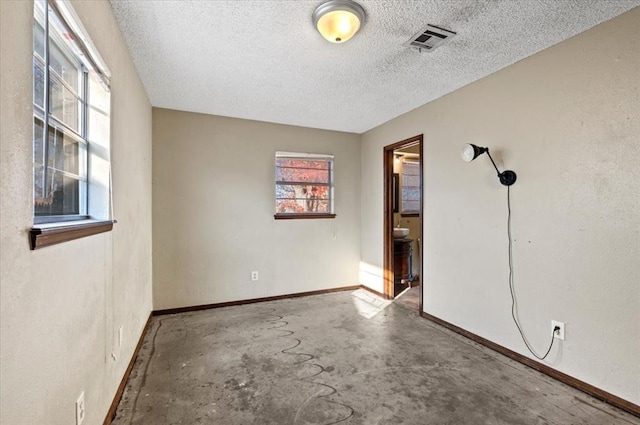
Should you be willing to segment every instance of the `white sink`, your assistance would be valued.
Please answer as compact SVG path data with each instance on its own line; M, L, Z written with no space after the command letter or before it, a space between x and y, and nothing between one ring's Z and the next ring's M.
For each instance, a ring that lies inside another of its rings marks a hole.
M401 228L397 227L393 229L393 237L396 238L400 239L405 238L409 235L409 229L407 228Z

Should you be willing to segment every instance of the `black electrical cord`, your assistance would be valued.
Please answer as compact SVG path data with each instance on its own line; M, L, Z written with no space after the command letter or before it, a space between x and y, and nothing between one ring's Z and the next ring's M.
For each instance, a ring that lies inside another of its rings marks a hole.
M524 343L531 354L540 360L544 360L550 352L554 342L556 328L552 332L552 338L549 347L544 356L537 355L530 346L524 335L516 317L516 309L515 294L513 282L513 258L512 247L511 224L511 216L510 193L510 186L507 186L507 199L508 217L507 222L508 248L509 278L509 284L512 302L511 312L513 320L519 332Z

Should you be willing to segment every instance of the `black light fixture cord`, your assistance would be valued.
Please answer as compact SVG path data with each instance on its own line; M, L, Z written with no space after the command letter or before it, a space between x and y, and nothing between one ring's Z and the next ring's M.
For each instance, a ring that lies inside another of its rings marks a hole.
M547 357L550 352L554 342L555 329L552 333L551 342L548 349L542 358L534 352L527 341L516 317L516 309L515 294L513 282L513 259L512 246L511 223L510 187L511 186L507 186L507 199L508 217L507 221L508 247L509 283L510 291L512 302L511 312L513 320L520 334L522 339L530 353L538 359L543 360Z

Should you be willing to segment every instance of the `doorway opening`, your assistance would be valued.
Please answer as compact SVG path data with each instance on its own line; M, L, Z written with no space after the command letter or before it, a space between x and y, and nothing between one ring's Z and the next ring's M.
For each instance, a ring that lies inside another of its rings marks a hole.
M392 300L402 294L408 304L422 311L423 299L423 199L423 135L421 134L384 147L384 245L384 259L383 263L384 275L384 296Z

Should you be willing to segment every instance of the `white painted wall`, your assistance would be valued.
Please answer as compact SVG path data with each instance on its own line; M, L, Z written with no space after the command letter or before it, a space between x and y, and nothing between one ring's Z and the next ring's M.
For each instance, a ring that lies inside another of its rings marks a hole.
M461 161L459 152L463 142L489 146L499 167L516 170L519 178L512 190L515 286L521 323L531 344L541 353L549 345L551 319L566 322L567 340L556 345L546 362L552 367L639 405L640 399L640 154L640 13L640 7L363 134L362 142L361 248L363 268L380 269L383 261L382 208L382 147L424 132L425 212L424 252L425 276L423 287L425 311L524 355L529 355L510 317L510 298L507 280L506 189L500 185L486 154L470 164ZM371 279L368 284L380 292L382 279Z
M339 287L358 284L358 271L360 232L360 135L349 134L153 108L153 226L154 310L248 299ZM335 155L335 219L275 220L275 151L309 152ZM259 282L250 282L250 272L259 271Z
M1 390L0 423L18 425L75 423L75 402L81 391L85 391L86 415L85 425L101 424L130 359L151 309L151 108L107 2L73 2L73 6L112 72L112 154L115 216L119 220L112 231L33 251L29 250L27 231L32 224L32 1L4 1L0 2L0 168L0 272ZM115 335L120 325L124 326L123 347L117 348ZM113 350L118 356L117 362L110 358Z

